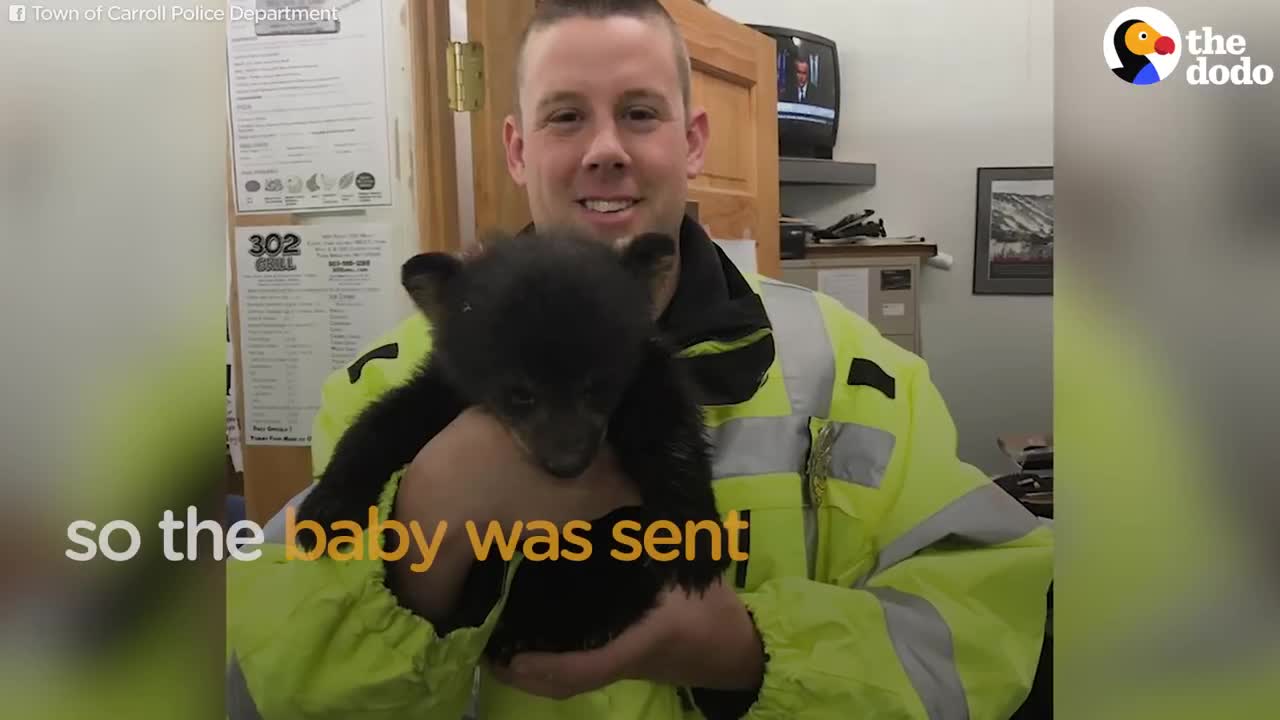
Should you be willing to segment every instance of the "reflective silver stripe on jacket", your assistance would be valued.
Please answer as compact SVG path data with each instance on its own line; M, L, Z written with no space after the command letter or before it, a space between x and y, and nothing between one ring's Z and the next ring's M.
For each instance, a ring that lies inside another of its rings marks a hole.
M791 406L791 415L826 417L830 411L832 388L835 378L835 367L832 347L816 297L812 291L793 285L764 280L761 283L762 299L771 320L774 342Z
M956 667L951 632L945 621L934 607L926 599L890 588L877 588L867 589L880 603L884 611L887 630L891 642L913 687L922 701L930 720L968 720L969 714L966 695Z
M803 467L810 443L807 416L784 416L780 417L747 417L730 419L712 431L715 453L712 470L714 479L759 474L796 472Z
M990 546L1015 541L1041 526L1036 517L994 483L981 485L952 502L880 550L875 567L868 576L859 580L855 586L862 587L879 573L944 540L953 541L973 546Z
M815 450L815 461L810 464L811 472L820 472L824 477L873 488L879 488L893 452L896 439L888 431L851 422L828 422L820 432Z
M924 598L890 588L867 587L867 583L889 568L944 540L979 546L997 545L1017 540L1040 526L1038 519L992 482L979 486L949 504L886 546L879 554L875 568L854 584L854 588L867 590L879 600L884 610L886 626L892 643L906 673L925 706L931 720L967 720L969 715L965 694L956 667L950 630L936 608Z

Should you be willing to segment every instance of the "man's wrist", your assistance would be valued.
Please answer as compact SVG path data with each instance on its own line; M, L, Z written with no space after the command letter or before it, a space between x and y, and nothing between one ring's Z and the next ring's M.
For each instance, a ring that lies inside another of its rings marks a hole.
M392 512L392 519L407 527L417 526L432 545L430 563L424 555L417 537L402 538L396 533L387 534L397 543L403 539L408 540L406 547L389 549L391 553L403 550L398 559L387 561L388 577L394 579L391 588L402 606L438 626L448 625L446 619L454 614L473 560L462 522L450 521L426 512L426 508L434 509L441 506L429 495L431 488L426 486L425 479L413 478L418 482L406 488L403 482ZM437 535L436 528L443 523L443 531Z
M725 667L725 681L714 686L694 686L689 688L691 698L705 717L711 720L737 720L745 716L757 702L763 686L766 656L762 637L749 610L743 605L741 609L745 621L738 624L739 631L735 633L737 643L726 643L728 652L719 653L730 663Z
M758 691L763 682L764 662L764 651L763 640L750 613L744 605L740 605L737 611L738 619L734 626L733 641L725 643L727 652L723 653L725 660L723 681L718 684L718 689L733 691Z

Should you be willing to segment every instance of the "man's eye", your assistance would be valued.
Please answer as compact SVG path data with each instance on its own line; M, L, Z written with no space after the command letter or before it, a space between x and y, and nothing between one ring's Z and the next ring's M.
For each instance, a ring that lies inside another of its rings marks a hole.
M627 110L626 115L629 120L636 121L644 121L656 119L658 115L655 111L649 108L641 108L631 108Z
M560 124L576 122L580 119L580 114L575 111L559 111L551 115L548 120L551 124Z

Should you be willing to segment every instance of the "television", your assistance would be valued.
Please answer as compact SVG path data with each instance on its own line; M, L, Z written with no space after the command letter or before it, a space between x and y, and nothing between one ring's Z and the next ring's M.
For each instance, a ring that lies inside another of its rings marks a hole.
M753 24L748 26L775 40L776 45L777 113L780 157L831 159L837 136L841 105L841 90L838 48L835 42L823 36L791 28Z

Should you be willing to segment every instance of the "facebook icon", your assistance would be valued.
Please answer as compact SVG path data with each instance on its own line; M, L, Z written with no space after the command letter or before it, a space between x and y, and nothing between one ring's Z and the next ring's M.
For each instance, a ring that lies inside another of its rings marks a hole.
M9 8L9 18L10 22L26 22L26 11L27 9L25 5L11 5Z

